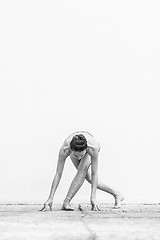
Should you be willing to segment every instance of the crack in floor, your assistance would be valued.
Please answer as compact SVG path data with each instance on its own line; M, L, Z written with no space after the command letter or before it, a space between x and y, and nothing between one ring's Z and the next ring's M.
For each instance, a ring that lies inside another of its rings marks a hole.
M89 236L87 240L97 240L98 238L96 234L88 225L87 221L85 219L85 214L80 204L79 207L80 212L81 210L82 217L81 218L84 225L86 229L89 233Z

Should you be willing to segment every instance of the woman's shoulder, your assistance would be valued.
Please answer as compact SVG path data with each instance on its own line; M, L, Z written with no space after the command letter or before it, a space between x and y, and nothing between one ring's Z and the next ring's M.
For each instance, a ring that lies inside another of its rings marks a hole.
M88 147L93 149L97 149L100 150L100 144L98 140L92 135L88 132L84 131L77 131L79 132L75 132L71 134L64 140L63 147L65 149L69 149L70 147L70 143L73 137L77 135L81 134L86 138Z
M85 139L86 137L87 143L88 148L95 150L98 150L99 152L100 148L100 144L98 140L96 139L98 138L96 138L88 132L82 131L78 133L84 135Z

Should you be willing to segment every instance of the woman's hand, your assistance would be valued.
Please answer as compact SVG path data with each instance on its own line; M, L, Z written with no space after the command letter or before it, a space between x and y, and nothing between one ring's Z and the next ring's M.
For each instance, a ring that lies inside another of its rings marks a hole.
M52 210L53 199L48 199L44 204L43 208L39 211L43 211L43 212L47 210L48 206L51 212Z

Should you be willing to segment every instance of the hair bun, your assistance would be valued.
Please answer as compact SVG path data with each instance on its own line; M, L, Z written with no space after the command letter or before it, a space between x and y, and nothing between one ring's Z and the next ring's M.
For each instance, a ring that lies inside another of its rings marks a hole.
M77 135L75 135L75 139L78 140L84 140L82 141L86 140L84 136L81 134Z
M74 136L70 144L71 149L75 150L76 151L82 151L87 148L87 141L85 137L85 136L82 135L82 134L78 134Z

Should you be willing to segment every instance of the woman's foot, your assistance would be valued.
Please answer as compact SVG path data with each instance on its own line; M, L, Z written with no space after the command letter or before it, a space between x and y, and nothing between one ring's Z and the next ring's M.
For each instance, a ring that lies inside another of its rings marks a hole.
M67 211L74 211L74 208L72 208L68 199L65 199L64 201L61 209Z
M115 204L114 209L119 209L121 205L122 200L123 202L124 196L121 194L119 193L115 195Z

